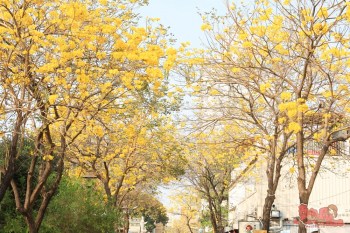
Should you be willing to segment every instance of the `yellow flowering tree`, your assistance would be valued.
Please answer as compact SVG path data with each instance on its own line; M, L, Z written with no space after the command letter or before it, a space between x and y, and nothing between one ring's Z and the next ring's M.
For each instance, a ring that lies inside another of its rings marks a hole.
M180 191L176 191L175 193L171 195L171 202L174 203L170 208L169 211L174 217L174 219L171 224L173 228L177 228L176 224L188 227L184 229L180 232L188 233L186 232L193 233L199 230L200 225L199 221L201 208L201 200L197 194L195 190L190 187Z
M174 126L161 121L157 123L147 121L147 116L143 115L133 117L130 122L119 122L115 124L109 124L106 129L99 126L99 130L95 129L97 124L95 124L92 130L87 132L73 145L73 150L68 159L74 164L78 164L79 166L71 169L73 173L79 176L89 175L96 176L101 182L109 200L114 206L122 208L124 197L129 192L135 189L137 185L147 183L151 180L156 183L163 181L167 182L169 177L181 173L181 162L180 158L181 146L177 140ZM153 124L158 124L156 129Z
M213 128L211 127L206 129L192 134L185 151L188 163L184 180L185 185L188 184L196 191L197 196L205 201L210 217L210 222L214 233L224 232L224 228L227 224L227 204L225 207L225 202L227 203L229 190L231 185L243 176L247 175L249 169L256 163L256 158L253 159L250 157L251 153L247 153L253 142L249 139L242 139L242 135L238 134L234 135L231 130L240 126L233 127L232 125L218 125ZM242 162L246 163L243 170L237 168ZM232 180L232 174L237 174L237 179Z
M335 136L346 122L349 111L349 51L349 3L342 1L276 1L262 0L249 7L229 5L225 16L203 14L205 25L208 50L198 56L205 60L199 71L196 92L201 101L199 107L215 110L216 114L206 118L202 117L202 122L230 121L243 126L244 134L254 138L256 147L261 149L266 158L268 187L263 212L263 229L269 229L270 210L275 198L275 194L281 174L281 162L290 152L296 150L296 161L298 168L298 185L300 202L307 204L316 178L323 160L333 143L345 140L349 135ZM318 144L319 155L315 158L307 177L306 162L309 157L307 151L311 144ZM300 224L300 232L305 232L304 224Z
M69 160L74 164L79 165L75 168L71 168L72 172L79 176L90 176L95 177L99 180L108 200L109 204L121 211L126 215L125 219L126 233L128 228L128 221L134 206L137 212L138 201L132 199L140 189L146 191L145 187L154 188L161 182L166 182L182 173L181 146L176 135L176 129L165 116L150 113L149 111L141 112L140 104L135 105L130 103L131 108L123 114L117 115L109 122L102 119L97 119L87 124L82 136L71 146L72 150L69 156Z
M106 0L97 1L93 0L81 1L57 0L50 1L34 0L24 0L14 1L0 0L0 58L1 82L0 93L1 135L8 138L10 142L9 150L5 155L0 188L0 201L11 182L18 212L24 216L30 232L38 232L47 207L57 188L64 170L64 160L74 141L84 134L92 131L98 135L102 134L100 125L91 125L95 121L110 122L107 112L112 114L121 111L142 92L156 93L161 97L164 79L171 68L176 56L176 50L167 47L167 39L162 39L166 31L161 27L138 27L135 22L137 16L133 11L134 7L144 3L143 1L127 0L110 1ZM16 159L20 156L21 148L24 137L30 138L34 144L31 161L26 178L26 190L24 195L19 193L16 182L12 179L17 167ZM153 102L156 100L144 94L142 98ZM35 209L38 204L39 210Z

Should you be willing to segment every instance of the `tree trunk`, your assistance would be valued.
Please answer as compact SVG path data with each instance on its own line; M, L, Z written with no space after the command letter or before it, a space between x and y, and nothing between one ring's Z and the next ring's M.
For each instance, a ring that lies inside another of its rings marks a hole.
M14 175L15 167L14 160L14 156L12 159L11 156L8 164L7 169L3 169L3 172L1 170L0 173L4 173L3 174L3 176L0 175L1 178L0 183L0 204L4 197L7 190L10 185L12 179Z
M221 206L220 205L216 208L218 208L216 212L217 225L217 229L219 233L224 233L223 219L222 218Z
M303 130L301 130L296 134L297 140L296 144L297 154L298 176L297 181L298 185L299 197L300 204L299 209L299 226L298 233L306 233L306 225L305 225L307 221L307 210L305 210L305 208L307 209L310 193L306 185L306 174L304 160L304 135ZM298 112L298 124L303 127L303 116L301 112Z
M190 225L191 218L187 218L187 226L190 232L191 233L193 233L193 231Z
M306 226L306 225L301 222L299 222L299 224L298 233L307 233Z
M209 202L210 218L213 229L213 232L216 233L221 233L219 232L218 232L218 228L216 220L214 211L212 205L211 201Z
M46 196L44 197L40 207L37 214L36 219L36 228L39 229L40 229L41 225L45 215L46 211L51 199L56 192L57 188L57 186L55 189L46 194Z
M36 229L35 225L29 224L27 221L27 225L28 227L29 233L38 233L37 228Z
M129 219L129 214L127 211L124 216L123 233L128 233L129 231L130 224Z
M305 194L300 196L300 201L301 205L299 207L299 215L300 221L299 219L298 233L307 233L306 224L307 220L308 222L307 215L308 214L303 214L301 210L301 206L303 206L304 210L303 212L305 213L305 212L307 213L309 198L310 194L308 193L303 193ZM306 208L306 212L305 210Z
M12 135L11 147L10 148L8 156L8 161L7 166L3 168L3 172L4 176L3 177L0 175L1 178L0 183L0 204L2 200L3 199L6 192L11 183L13 177L15 173L16 168L15 163L15 159L17 155L18 151L18 147L21 135L21 130L23 122L23 116L19 113L16 121L16 125ZM1 169L0 172L2 172Z
M220 212L214 210L213 205L210 209L211 221L214 233L224 233L224 228L222 220L222 217Z
M28 229L29 233L38 233L38 229L36 225L35 221L32 216L32 213L26 213L25 216L25 220L28 227Z
M268 193L265 199L263 210L262 225L263 223L262 229L268 231L270 226L270 215L273 203L274 203L275 197L276 196L271 196L268 191Z
M277 153L278 135L278 127L275 127L275 132L273 141L270 142L271 151L270 158L268 161L266 173L268 185L268 188L263 208L262 225L262 229L269 231L270 225L271 211L275 198L275 194L278 186L281 173L281 167L282 169L281 163L285 155L285 151L287 146L287 137L284 138L282 146L282 152ZM274 121L278 121L277 119Z
M224 226L221 225L220 227L220 224L217 228L217 233L224 233Z

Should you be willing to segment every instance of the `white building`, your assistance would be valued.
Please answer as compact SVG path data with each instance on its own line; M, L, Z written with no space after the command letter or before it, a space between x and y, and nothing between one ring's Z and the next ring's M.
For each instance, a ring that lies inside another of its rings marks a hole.
M343 219L344 225L338 227L307 225L308 232L337 233L350 233L350 160L350 156L344 156L344 152L342 156L334 156L326 158L323 164L329 165L327 169L326 167L319 174L312 192L308 208L314 208L317 214L321 208L332 205L332 212L337 207L337 213L334 219ZM265 168L262 166L259 168L255 167L255 172L261 176L257 177L252 177L248 178L231 188L229 192L229 221L233 228L238 229L240 233L245 232L245 226L250 225L258 229L261 225L260 220L262 216L264 202L267 192L267 185ZM293 233L298 232L298 226L292 221L300 215L298 211L299 205L298 190L296 180L296 174L290 174L291 163L285 163L282 168L283 172L279 182L279 186L276 194L276 198L274 203L275 209L280 211L280 216L275 212L277 217L271 220L271 225L270 232ZM332 163L335 168L330 168ZM345 147L348 148L348 142Z
M129 229L129 233L146 233L147 231L145 227L145 222L143 217L139 218L132 218L128 221L130 221Z

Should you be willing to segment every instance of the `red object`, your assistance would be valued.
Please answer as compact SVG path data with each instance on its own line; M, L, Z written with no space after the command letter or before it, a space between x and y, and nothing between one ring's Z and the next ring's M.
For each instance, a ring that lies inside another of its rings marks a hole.
M301 222L305 224L312 224L324 226L340 226L344 225L344 223L342 219L334 219L336 218L338 214L337 213L338 209L336 205L332 204L326 207L324 207L320 208L318 212L317 210L312 208L308 209L308 206L304 204L300 204L302 205L299 205L299 219L294 219L293 223L298 224Z

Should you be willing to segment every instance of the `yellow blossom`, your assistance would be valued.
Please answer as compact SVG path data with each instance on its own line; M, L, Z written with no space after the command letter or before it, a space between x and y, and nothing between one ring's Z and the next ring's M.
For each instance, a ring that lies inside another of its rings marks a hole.
M281 99L284 100L289 100L291 98L292 94L289 92L282 92L281 95Z
M202 31L211 30L212 28L212 26L207 23L205 23L201 25L201 29Z
M49 98L49 102L50 104L54 104L57 98L58 98L58 94L52 94L54 95L50 95Z
M301 126L296 122L290 122L287 129L285 130L288 132L298 133L301 129Z
M265 93L267 89L269 89L271 87L271 83L264 83L266 84L261 84L260 87L260 91L263 93Z
M48 161L54 160L52 159L55 158L51 155L45 155L44 157L43 155L43 160Z

